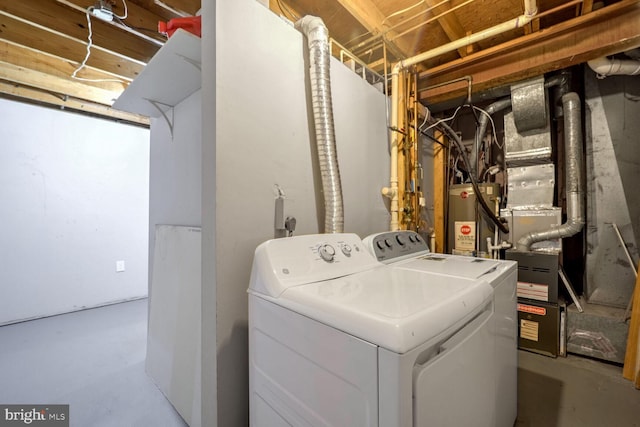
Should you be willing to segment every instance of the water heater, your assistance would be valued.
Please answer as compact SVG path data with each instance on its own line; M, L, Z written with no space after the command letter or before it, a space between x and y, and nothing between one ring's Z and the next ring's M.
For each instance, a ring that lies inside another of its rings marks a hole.
M447 252L462 255L476 255L481 252L488 252L486 239L494 236L494 229L477 200L476 192L471 184L450 185L448 201L448 221ZM497 202L500 195L500 185L493 183L478 183L480 191L486 202L491 208L497 208Z

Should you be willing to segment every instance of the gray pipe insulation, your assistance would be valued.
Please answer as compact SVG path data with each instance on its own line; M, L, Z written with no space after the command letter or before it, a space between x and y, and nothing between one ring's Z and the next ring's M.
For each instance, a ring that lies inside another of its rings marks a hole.
M335 137L330 78L330 59L328 31L321 18L313 16L306 16L295 23L295 28L302 32L308 40L312 102L315 126L316 142L324 198L325 218L324 233L343 233L344 221L343 200Z
M582 177L582 166L583 162L582 145L581 110L579 96L573 91L562 96L564 116L565 162L567 221L558 227L543 231L531 232L522 237L517 243L517 251L529 251L532 244L541 241L573 236L581 231L585 222L584 215L584 185Z

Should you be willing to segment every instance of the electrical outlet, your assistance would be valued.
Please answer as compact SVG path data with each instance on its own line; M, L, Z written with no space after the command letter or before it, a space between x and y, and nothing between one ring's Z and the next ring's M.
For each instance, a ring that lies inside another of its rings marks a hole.
M118 260L120 261L116 261L116 272L124 272L125 270L125 261L123 260Z

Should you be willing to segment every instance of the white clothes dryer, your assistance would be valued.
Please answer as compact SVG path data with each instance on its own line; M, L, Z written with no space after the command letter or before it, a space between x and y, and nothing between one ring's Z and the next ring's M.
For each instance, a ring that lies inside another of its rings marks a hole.
M458 278L408 269L400 269L379 263L366 249L356 234L322 234L271 240L256 248L249 289L249 342L250 426L374 426L397 427L422 426L479 426L494 427L496 423L494 385L495 373L493 359L495 352L493 287L484 280Z
M512 427L517 417L517 362L518 358L517 347L518 340L517 305L517 265L516 261L479 258L463 256L431 253L427 244L418 233L406 230L398 231L377 233L363 239L364 246L378 261L403 270L432 273L453 278L463 278L486 281L492 286L494 293L494 315L491 321L495 340L494 370L496 374L495 383L496 427Z

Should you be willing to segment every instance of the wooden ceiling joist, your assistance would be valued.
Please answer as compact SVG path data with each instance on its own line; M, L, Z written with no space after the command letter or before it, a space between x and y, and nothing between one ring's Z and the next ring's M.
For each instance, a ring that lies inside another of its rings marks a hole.
M159 21L165 21L165 18L139 6L135 3L129 1L127 4L127 16L124 22L127 26L114 22L107 24L131 33L148 40L159 46L164 44L165 38L158 33L154 34L157 30ZM55 0L59 3L83 13L84 14L86 9L95 4L95 0ZM113 8L114 13L120 16L124 16L124 8L119 0Z
M3 79L22 85L33 87L58 93L64 95L91 100L104 105L111 105L119 95L119 91L111 91L87 85L67 79L54 76L53 75L18 66L4 61L0 61L0 67Z
M201 4L200 0L154 0L155 4L164 8L172 12L182 16L195 16L198 11L200 10Z
M101 80L110 80L111 76L85 67L76 75L84 79L97 80L92 82L86 81L72 80L71 75L75 69L75 65L65 60L53 56L42 54L31 49L16 45L0 40L0 61L19 67L32 70L51 75L58 78L65 79L111 91L118 92L126 88L126 84L121 82L107 81Z
M460 22L454 14L449 13L442 16L437 21L447 35L449 40L453 41L462 38L467 35L466 32ZM461 57L465 57L469 53L478 50L478 46L474 44L470 46L457 49ZM441 14L450 10L451 8L447 2L433 9L432 12L434 15ZM435 6L441 1L435 0L425 0L425 2L430 8Z
M20 99L56 106L66 109L93 114L118 120L121 120L142 125L149 126L150 122L149 118L135 114L128 113L116 110L106 106L72 98L41 90L23 86L13 83L0 80L0 94L6 95Z
M22 0L18 3L14 0L0 0L0 9L4 15L14 17L48 30L53 33L62 34L87 44L88 32L86 11L73 9L53 0ZM157 51L159 46L95 17L91 17L93 45L98 48L146 64Z
M446 64L420 73L420 87L424 88L456 79L468 75L472 76L474 91L480 91L505 85L513 82L582 63L592 59L640 47L640 2L636 0L625 0L559 24ZM433 104L465 96L465 88L441 87L436 89L420 90L420 100L427 104Z
M350 14L374 36L385 33L385 28L382 24L385 18L383 14L375 4L370 0L337 0ZM386 42L388 50L399 59L412 56L413 52L413 46L409 45L404 39L398 39L392 42ZM396 33L390 32L386 34L391 37Z
M75 63L79 65L86 55L86 44L62 35L48 31L38 26L34 26L10 16L5 15L0 10L0 37L10 42L28 47ZM104 71L115 77L130 81L140 73L145 65L127 60L121 57L97 48L93 48L87 65Z

